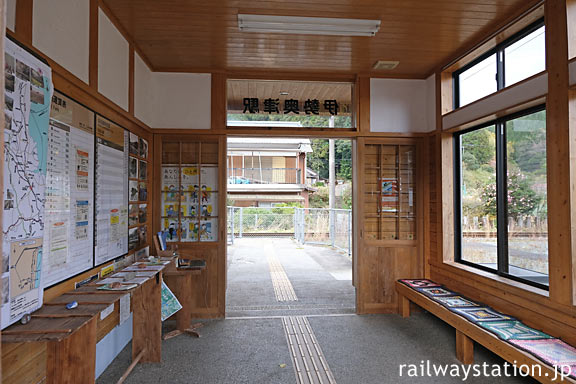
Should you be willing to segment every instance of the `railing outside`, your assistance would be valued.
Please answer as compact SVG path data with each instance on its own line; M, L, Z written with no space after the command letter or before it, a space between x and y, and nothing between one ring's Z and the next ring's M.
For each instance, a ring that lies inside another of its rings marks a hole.
M228 184L302 184L301 173L301 169L295 168L228 168Z
M276 237L287 236L295 238L300 244L317 244L328 245L346 251L351 257L352 241L352 210L342 209L307 208L279 207L228 207L228 234L229 242L233 244L235 238L249 237Z

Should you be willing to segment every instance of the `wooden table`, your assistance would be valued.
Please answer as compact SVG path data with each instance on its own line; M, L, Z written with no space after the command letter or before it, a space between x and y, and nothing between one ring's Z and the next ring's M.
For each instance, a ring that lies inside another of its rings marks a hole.
M129 290L117 291L98 290L98 285L94 284L87 285L66 293L44 304L42 308L32 314L32 320L27 324L15 324L2 331L2 343L17 345L14 343L35 343L41 345L46 344L46 384L62 384L95 383L96 343L118 324L118 315L109 315L100 320L100 313L114 304L114 314L122 297L128 294L131 298L131 310L133 315L132 364L130 369L138 362L161 362L162 329L161 316L161 301L162 269L143 283ZM79 302L78 308L66 310L65 305L73 301Z
M182 309L175 314L177 326L176 330L169 333L164 336L165 340L179 335L185 333L196 337L200 336L197 330L203 324L196 324L191 327L192 309L194 304L192 292L193 290L193 279L195 275L200 275L202 271L206 267L194 269L182 268L172 267L174 268L167 268L164 274L166 284L173 292L182 306Z
M95 378L96 344L97 308L92 306L93 312L87 311L83 315L65 316L67 310L63 305L44 311L50 317L36 317L36 314L28 324L15 324L2 331L2 343L46 343L46 383L50 384L85 383L93 383Z

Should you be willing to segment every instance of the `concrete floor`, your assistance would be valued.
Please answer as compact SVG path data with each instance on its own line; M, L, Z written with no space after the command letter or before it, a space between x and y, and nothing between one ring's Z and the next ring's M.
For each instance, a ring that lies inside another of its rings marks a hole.
M352 268L351 261L345 253L325 246L299 245L294 240L287 238L270 239L266 238L236 238L234 245L228 248L227 317L250 316L298 315L341 313L355 313L355 290L352 284ZM274 294L268 260L269 256L278 259L282 265L294 289L298 300L294 302L278 302Z
M429 360L431 364L456 364L454 329L428 313L418 313L407 319L394 315L354 316L354 290L351 286L350 262L346 256L323 247L300 246L288 239L265 240L261 239L243 239L230 248L226 319L205 321L200 340L183 335L163 342L162 364L138 364L125 383L260 383L264 384L297 383L294 368L282 323L282 316L306 315L317 340L335 379L338 384L377 383L462 383L462 377L408 377L399 375L401 364L420 364ZM281 303L276 301L270 275L267 257L275 257L281 262L299 301ZM101 376L97 384L115 383L130 363L131 347L130 343ZM532 383L531 379L507 377L469 377L465 383ZM502 360L478 345L475 351L476 363L503 364ZM169 331L175 325L168 322L163 326Z

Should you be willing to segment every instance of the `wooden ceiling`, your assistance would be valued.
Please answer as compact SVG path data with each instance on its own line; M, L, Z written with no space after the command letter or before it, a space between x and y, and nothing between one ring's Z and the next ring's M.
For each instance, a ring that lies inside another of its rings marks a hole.
M368 73L381 76L422 78L427 76L465 46L479 39L534 1L520 0L299 0L255 0L251 1L225 0L202 1L196 0L102 0L134 42L143 56L156 71L227 71L266 72L270 71L345 74ZM277 15L370 19L381 19L382 25L375 37L353 37L306 35L268 34L238 31L237 13ZM398 60L401 64L393 71L375 71L371 68L377 60Z

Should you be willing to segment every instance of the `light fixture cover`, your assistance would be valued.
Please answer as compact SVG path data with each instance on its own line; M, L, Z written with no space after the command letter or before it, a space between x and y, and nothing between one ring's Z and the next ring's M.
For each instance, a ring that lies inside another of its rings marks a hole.
M283 16L238 14L238 26L241 31L250 32L278 33L301 34L329 35L352 36L374 36L379 29L381 22L380 20L351 19L335 18L309 17Z

